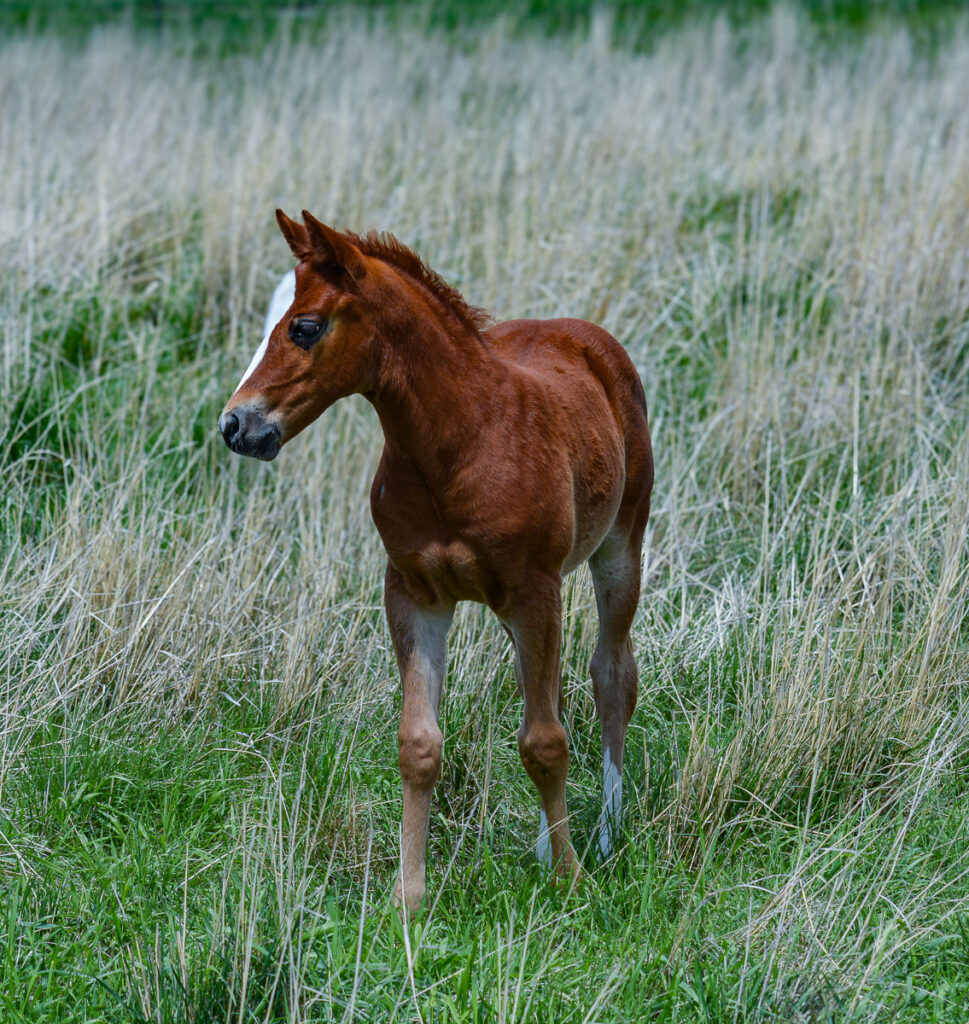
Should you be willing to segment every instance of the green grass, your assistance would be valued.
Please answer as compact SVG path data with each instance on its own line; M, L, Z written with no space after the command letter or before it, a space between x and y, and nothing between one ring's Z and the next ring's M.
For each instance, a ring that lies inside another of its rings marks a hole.
M500 812L482 832L473 820L436 815L432 859L439 889L437 906L405 936L387 898L395 784L389 720L369 738L320 719L308 732L301 722L236 711L215 722L150 729L120 717L109 724L52 721L35 737L3 802L16 811L3 822L4 845L19 852L7 892L2 967L4 1020L144 1020L303 1019L410 1019L420 1013L425 1020L582 1019L718 1020L786 1018L868 1020L865 989L847 1006L820 955L814 969L793 971L785 956L759 956L751 932L782 938L791 956L799 944L823 946L824 916L840 885L871 887L879 896L871 905L860 904L850 938L875 971L902 937L904 908L926 893L958 888L966 841L964 784L946 787L913 819L901 851L884 842L911 811L894 800L829 817L803 833L779 822L761 824L746 835L710 835L692 866L665 847L663 834L635 809L627 823L632 836L612 863L591 869L581 894L550 891L528 856L529 838ZM894 973L893 1020L951 1021L967 1008L969 935L965 916L950 917L941 899L934 908L946 923L923 942L912 942ZM762 894L792 874L815 913L762 904ZM592 787L591 766L580 764L575 788ZM591 837L580 806L578 836Z
M648 55L610 46L603 34L509 37L492 24L453 37L345 14L322 44L215 59L122 27L76 42L30 34L0 42L0 87L8 112L0 154L0 888L0 1021L772 1021L945 1022L969 1020L969 837L967 827L969 593L966 405L969 299L965 236L967 23L929 55L905 31L877 32L832 51L804 15L780 11L749 31L705 24L661 37ZM405 927L391 907L400 805L395 749L399 692L381 604L383 557L366 505L381 433L363 399L341 402L267 467L230 456L214 424L256 342L263 308L289 258L270 216L279 204L353 227L394 229L477 302L501 316L572 314L598 319L627 345L647 385L658 478L634 643L643 681L626 757L624 843L606 865L594 857L601 763L587 663L595 641L594 601L584 569L565 585L564 685L571 750L569 805L585 883L573 894L550 886L533 858L538 808L514 742L521 712L505 636L483 609L461 608L452 633L444 710L445 760L430 827L428 908Z
M352 0L339 6L334 19L333 5L314 0L236 0L230 4L219 0L50 0L40 5L29 0L5 0L0 10L0 28L17 33L59 33L72 38L109 26L123 25L145 34L162 34L205 53L257 52L269 42L280 42L293 31L302 37L322 38L348 9L383 24L420 25L439 32L483 28L497 20L514 33L537 32L550 37L584 35L606 11L614 40L644 51L652 51L660 37L672 30L722 17L739 26L763 19L775 5L769 0L633 0L604 4L596 0L409 0ZM960 0L792 0L788 5L804 16L828 43L843 42L846 34L854 45L865 32L905 27L920 44L934 49L944 43L963 10Z

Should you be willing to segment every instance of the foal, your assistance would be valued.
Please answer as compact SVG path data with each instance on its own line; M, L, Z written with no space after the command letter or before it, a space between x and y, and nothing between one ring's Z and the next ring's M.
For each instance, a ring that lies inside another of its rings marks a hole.
M234 452L267 460L336 400L361 392L375 408L386 440L371 492L371 512L388 555L384 601L403 686L398 762L403 784L402 851L394 900L414 910L424 897L427 831L431 796L440 771L442 740L438 719L446 656L446 638L457 600L481 601L494 611L513 641L524 715L517 737L521 759L541 798L538 857L565 877L579 878L579 866L570 839L565 793L569 749L561 720L561 585L563 575L589 560L601 628L590 669L602 732L604 793L598 840L607 856L621 811L623 747L639 684L629 635L640 591L641 546L649 511L653 464L643 386L624 348L602 328L577 319L489 321L394 237L336 232L304 211L301 225L277 210L277 223L299 263L274 294L263 341L219 421L224 440Z

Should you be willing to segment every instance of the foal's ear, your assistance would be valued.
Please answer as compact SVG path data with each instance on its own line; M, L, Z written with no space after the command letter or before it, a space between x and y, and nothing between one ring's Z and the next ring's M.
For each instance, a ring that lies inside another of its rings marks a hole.
M325 266L334 266L346 272L351 279L359 281L365 276L366 271L363 256L357 247L345 236L317 220L308 211L303 210L302 215L315 258Z
M313 251L313 247L309 239L306 228L301 224L290 219L281 209L277 208L276 213L277 224L295 256L301 261L311 255Z

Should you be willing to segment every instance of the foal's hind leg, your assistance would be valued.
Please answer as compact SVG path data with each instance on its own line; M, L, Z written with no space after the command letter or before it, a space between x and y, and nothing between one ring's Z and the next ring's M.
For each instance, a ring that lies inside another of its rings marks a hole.
M599 825L599 846L603 857L609 857L619 827L622 805L622 774L624 745L628 724L636 704L638 689L638 670L633 656L630 632L640 593L642 531L636 531L633 537L617 532L610 534L589 560L595 590L599 621L599 637L590 665L595 701L601 724L603 761L603 802Z
M399 741L399 764L403 787L403 814L401 840L401 870L394 891L394 902L416 911L425 893L427 836L431 797L440 772L442 736L438 723L439 706L445 671L447 634L455 607L424 608L413 601L397 571L388 566L385 584L385 606L401 677L403 693Z

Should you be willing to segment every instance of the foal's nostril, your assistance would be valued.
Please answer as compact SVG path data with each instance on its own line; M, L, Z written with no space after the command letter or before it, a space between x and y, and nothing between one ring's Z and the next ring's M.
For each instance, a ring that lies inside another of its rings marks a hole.
M219 422L219 428L228 447L237 454L268 461L275 458L281 448L281 438L279 425L267 419L260 409L245 405L239 405L236 409L221 416Z
M239 420L234 411L220 417L219 426L226 443L229 445L239 432Z

